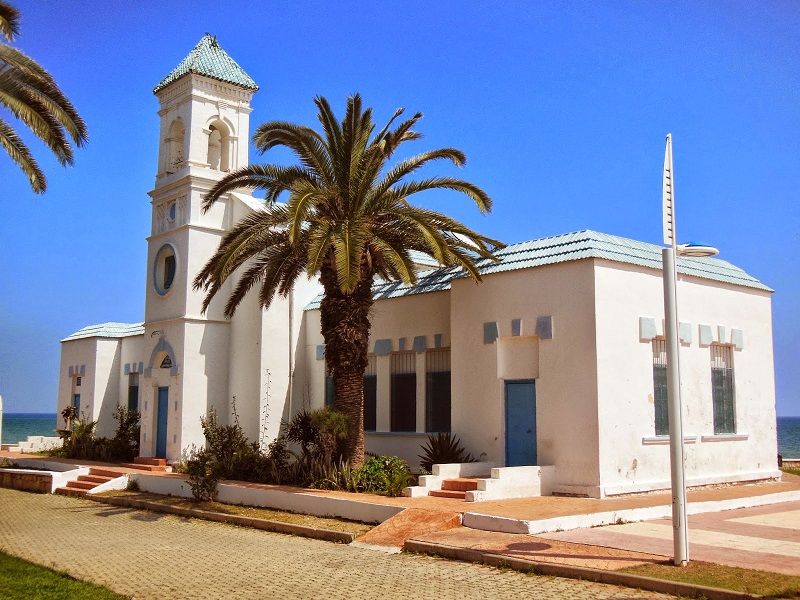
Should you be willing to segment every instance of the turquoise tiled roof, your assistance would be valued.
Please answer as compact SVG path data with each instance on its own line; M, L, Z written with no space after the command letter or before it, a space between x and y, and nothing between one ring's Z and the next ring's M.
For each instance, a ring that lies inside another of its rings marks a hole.
M254 81L221 47L214 36L206 33L197 45L181 63L174 69L154 88L153 93L158 92L173 82L187 74L192 73L198 74L229 83L254 91L258 90L258 86Z
M479 272L484 276L500 272L510 271L590 258L601 259L662 270L662 246L588 230L574 232L510 245L495 254L501 261L496 263L485 259L478 261ZM716 258L698 258L680 257L677 261L678 273L766 291L774 291L732 263ZM416 285L407 285L400 282L382 282L375 285L373 291L375 299L393 298L449 289L452 280L469 276L460 268L449 267L424 272ZM307 306L306 310L318 308L322 296L318 296Z
M85 327L63 339L62 342L80 339L97 337L112 338L121 338L139 335L143 335L144 331L143 323L132 324L111 322Z

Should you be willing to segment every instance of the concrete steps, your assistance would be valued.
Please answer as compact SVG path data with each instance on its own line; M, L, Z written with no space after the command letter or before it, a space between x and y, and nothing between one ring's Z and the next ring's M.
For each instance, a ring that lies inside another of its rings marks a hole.
M442 482L442 488L439 490L432 490L428 492L428 496L439 497L461 499L465 500L467 491L478 490L478 478L462 478L447 479Z
M72 496L81 497L85 496L88 491L100 485L123 475L123 473L107 469L96 468L91 467L88 475L80 475L75 481L69 482L66 486L57 488L54 493Z
M127 468L150 472L172 472L172 467L168 464L166 459L161 458L143 457L136 457L133 463L128 463L120 465Z

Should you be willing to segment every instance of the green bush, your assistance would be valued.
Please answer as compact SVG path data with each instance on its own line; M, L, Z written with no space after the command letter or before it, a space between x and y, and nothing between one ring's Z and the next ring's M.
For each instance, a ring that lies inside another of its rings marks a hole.
M114 438L95 437L98 422L81 419L71 421L73 428L69 434L64 437L62 448L55 450L51 454L64 457L107 462L131 462L139 453L139 412L129 411L125 407L118 406L113 417L118 423ZM73 409L69 414L75 414L74 407L68 407ZM66 409L61 414L67 413Z

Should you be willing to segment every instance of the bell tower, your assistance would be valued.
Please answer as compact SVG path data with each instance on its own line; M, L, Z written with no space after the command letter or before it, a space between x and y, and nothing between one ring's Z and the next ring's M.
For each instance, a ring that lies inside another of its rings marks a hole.
M234 192L217 202L205 215L201 210L203 197L222 177L248 163L250 99L259 88L246 72L222 49L214 36L206 34L192 51L152 90L160 102L160 127L156 181L151 193L152 222L148 245L148 261L145 308L145 356L151 357L144 371L141 399L142 455L179 459L180 448L192 443L203 444L199 418L218 403L227 408L227 369L230 322L223 315L225 292L202 314L203 294L192 290L193 279L217 248L224 234L240 216Z

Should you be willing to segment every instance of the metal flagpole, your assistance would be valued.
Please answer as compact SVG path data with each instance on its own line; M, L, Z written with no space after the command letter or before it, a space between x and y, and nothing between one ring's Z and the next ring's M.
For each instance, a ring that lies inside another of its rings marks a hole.
M665 330L667 357L667 380L671 475L674 564L678 566L685 566L689 561L685 474L679 356L679 343L677 305L677 271L676 267L677 241L675 230L674 191L674 177L671 134L667 134L666 141L662 194L664 243L671 246L662 250L664 297L666 326Z

